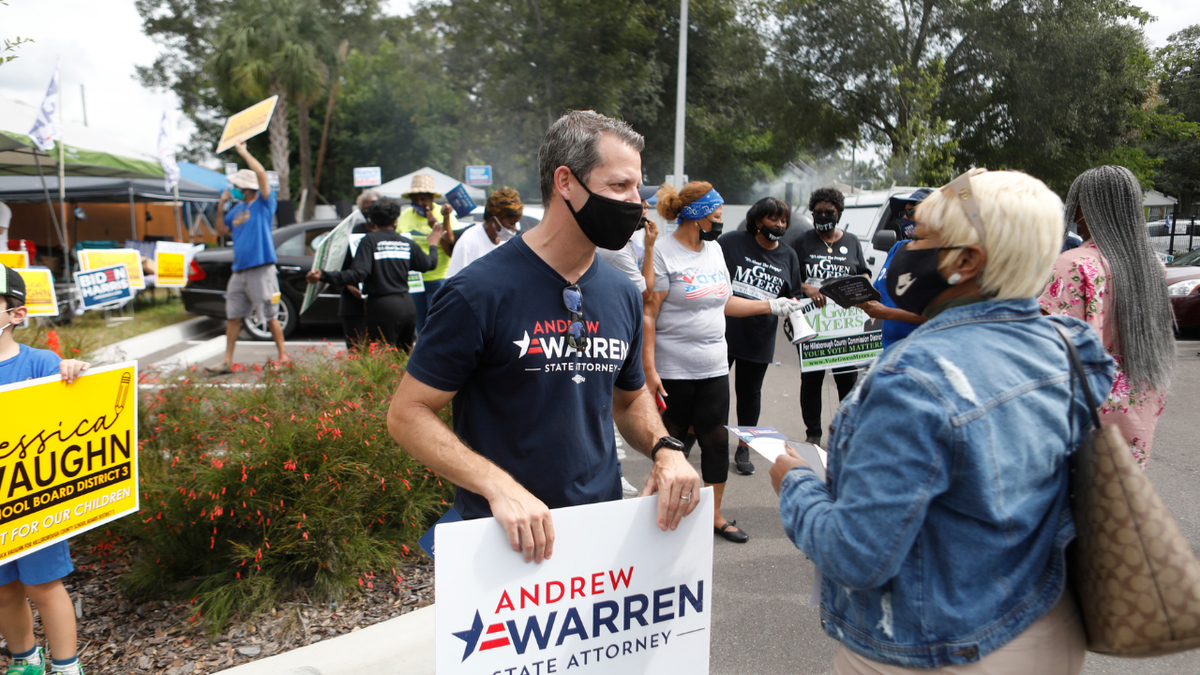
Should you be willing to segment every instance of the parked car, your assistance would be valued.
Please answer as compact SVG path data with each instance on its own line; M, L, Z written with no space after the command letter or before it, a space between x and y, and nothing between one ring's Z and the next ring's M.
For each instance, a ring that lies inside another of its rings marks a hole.
M1168 292L1178 327L1182 329L1200 329L1200 248L1175 258L1172 262L1167 264L1165 270Z
M329 324L340 325L338 310L340 287L330 287L320 294L308 312L301 316L299 312L307 287L305 276L312 266L315 249L321 238L338 224L339 220L314 220L277 229L272 234L278 259L277 264L281 294L278 318L282 326L285 337L292 335L300 325ZM232 273L233 251L231 246L199 252L192 261L187 285L181 292L186 312L225 320L225 289ZM247 331L257 340L270 340L271 336L266 324L256 313L243 321Z

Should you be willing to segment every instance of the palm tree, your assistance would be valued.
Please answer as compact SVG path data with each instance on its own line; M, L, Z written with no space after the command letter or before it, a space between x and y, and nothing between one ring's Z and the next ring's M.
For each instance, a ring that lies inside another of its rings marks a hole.
M333 55L332 40L320 7L315 0L237 0L218 26L215 50L208 64L223 94L260 100L276 94L279 98L268 131L271 161L280 179L279 199L290 199L289 167L288 104L296 105L302 189L312 189L312 163L309 136L309 107L323 92L328 76L327 64Z

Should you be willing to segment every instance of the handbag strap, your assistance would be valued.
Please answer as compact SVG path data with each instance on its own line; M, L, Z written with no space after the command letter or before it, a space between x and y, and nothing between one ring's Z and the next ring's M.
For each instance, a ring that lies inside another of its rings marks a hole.
M1063 340L1067 350L1070 362L1073 380L1078 380L1084 393L1090 415L1095 429L1099 430L1101 426L1098 410L1099 406L1096 401L1089 384L1078 352L1066 329L1062 326L1056 323L1055 327Z

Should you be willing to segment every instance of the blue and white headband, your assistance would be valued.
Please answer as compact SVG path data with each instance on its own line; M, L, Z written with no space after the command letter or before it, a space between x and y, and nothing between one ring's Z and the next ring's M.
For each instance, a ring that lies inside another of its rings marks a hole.
M714 189L711 189L708 193L696 200L683 207L678 218L677 222L681 223L685 220L692 221L698 221L708 216L724 203L723 197Z

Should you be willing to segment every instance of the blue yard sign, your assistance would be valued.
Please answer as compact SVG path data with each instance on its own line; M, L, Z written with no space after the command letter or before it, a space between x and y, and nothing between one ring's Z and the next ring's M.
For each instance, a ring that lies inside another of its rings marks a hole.
M95 309L118 303L127 300L133 296L127 269L123 263L91 270L75 272L74 276L84 309Z
M492 169L491 165L483 165L479 166L466 166L466 177L465 184L473 186L489 186L493 184Z
M463 218L472 212L477 206L468 193L464 185L460 184L452 190L446 193L446 199L455 210L455 213L458 218Z

